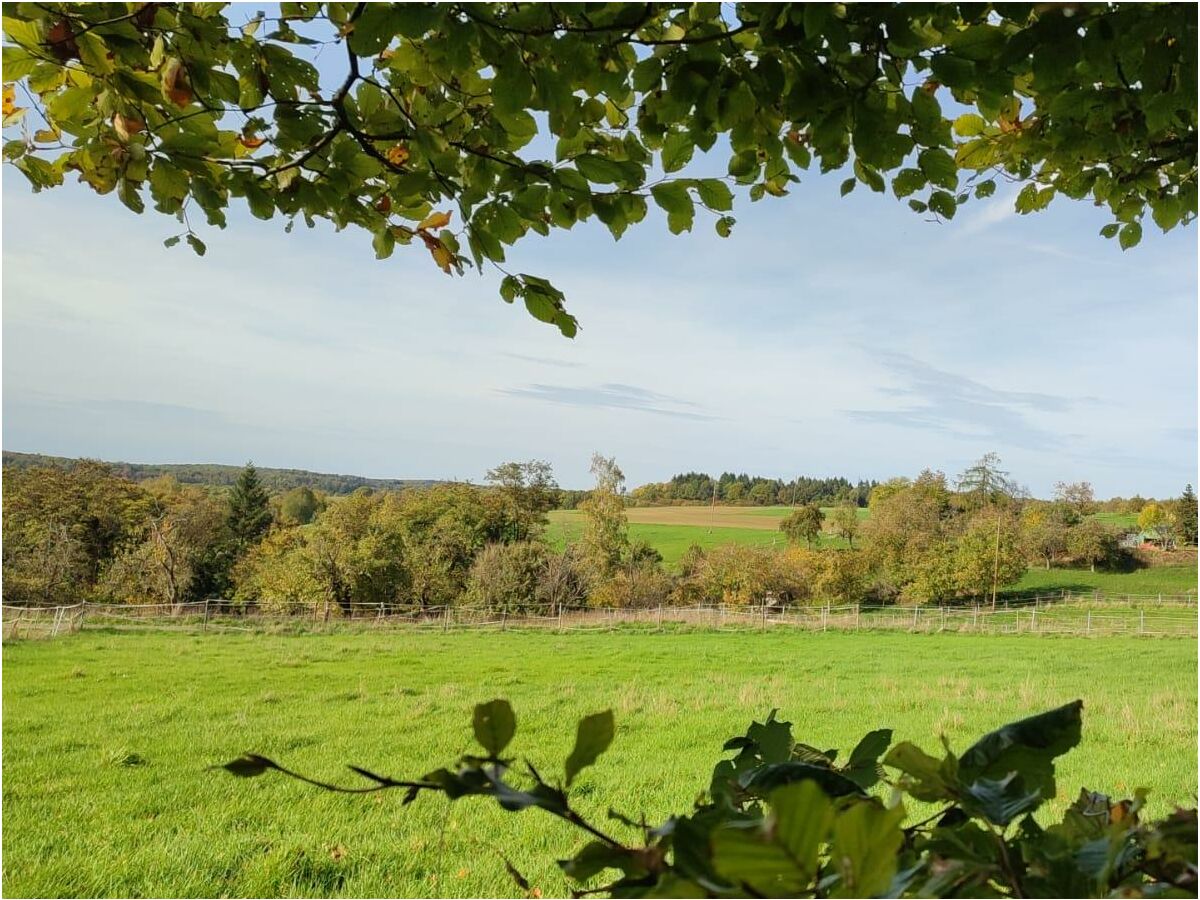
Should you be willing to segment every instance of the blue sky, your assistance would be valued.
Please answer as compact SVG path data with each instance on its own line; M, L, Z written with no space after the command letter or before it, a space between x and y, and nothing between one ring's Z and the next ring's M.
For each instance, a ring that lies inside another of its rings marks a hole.
M1142 246L1126 253L1096 234L1107 218L1089 205L1062 200L1031 218L1011 214L1011 190L964 208L955 221L935 225L891 198L860 190L840 199L840 175L810 175L786 198L753 204L739 196L733 237L722 241L702 217L691 235L672 237L656 212L616 243L596 224L518 244L508 268L552 277L583 326L574 342L497 298L494 276L446 277L417 246L377 263L365 233L296 230L235 213L226 232L204 229L207 257L161 246L176 223L151 213L140 217L76 184L35 196L12 169L4 172L3 444L6 449L150 462L243 462L380 476L480 479L489 466L513 458L547 458L565 486L584 486L592 450L616 456L633 485L688 470L883 478L931 467L954 473L986 451L997 451L1015 478L1044 496L1056 480L1091 480L1100 495L1173 495L1196 477L1197 343L1196 227L1146 236Z

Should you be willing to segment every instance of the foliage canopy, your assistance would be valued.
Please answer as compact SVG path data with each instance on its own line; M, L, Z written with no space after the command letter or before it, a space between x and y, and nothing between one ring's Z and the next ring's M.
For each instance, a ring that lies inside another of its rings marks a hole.
M166 241L206 251L188 216L199 210L211 225L224 227L230 204L243 202L255 217L359 227L370 234L377 258L390 257L397 244L423 246L443 272L502 267L507 248L532 231L541 235L596 217L618 238L657 205L673 234L692 230L699 211L723 237L731 232L735 189L752 200L786 195L802 170L848 170L842 193L861 185L902 198L918 213L949 220L970 196L989 197L1000 178L1024 182L1015 202L1020 214L1043 209L1059 194L1109 207L1114 220L1101 231L1127 248L1139 243L1146 213L1165 231L1196 217L1196 7L1191 4L719 4L281 3L279 17L248 16L221 3L15 3L5 7L4 156L39 189L60 184L69 173L139 213L147 206L180 219L184 230ZM560 290L536 274L501 272L500 295L571 337L577 326ZM710 150L720 177L700 177L689 162Z

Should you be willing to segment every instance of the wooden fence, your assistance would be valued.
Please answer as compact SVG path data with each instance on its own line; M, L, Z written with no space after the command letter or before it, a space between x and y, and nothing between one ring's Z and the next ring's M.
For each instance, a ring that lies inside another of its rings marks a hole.
M546 629L558 631L596 631L628 626L653 629L761 630L951 632L998 634L1045 634L1197 637L1197 614L1194 595L1109 596L1059 593L1000 602L994 610L988 603L967 606L771 605L662 606L624 609L566 606L536 611L457 606L425 607L354 603L346 610L325 603L285 610L235 606L215 600L172 605L83 603L50 607L1 607L4 639L52 637L85 629L219 631L428 629Z

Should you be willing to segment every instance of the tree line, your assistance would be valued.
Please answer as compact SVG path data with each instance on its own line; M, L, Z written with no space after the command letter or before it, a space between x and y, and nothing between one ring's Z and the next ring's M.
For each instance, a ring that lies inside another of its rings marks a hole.
M379 490L395 490L432 484L434 479L407 479L373 478L349 474L323 473L297 469L259 467L257 471L258 479L269 492L278 493L300 488L332 494L346 494L363 487ZM116 474L137 482L168 476L183 484L232 487L241 475L242 467L209 463L187 464L155 464L120 462L106 462L107 466ZM42 454L24 453L5 450L3 454L3 465L6 472L10 470L47 467L70 469L77 463L76 459Z
M736 505L766 506L773 505L794 505L798 503L815 503L827 505L849 503L862 507L866 506L875 481L861 480L854 484L842 477L816 478L802 476L787 482L781 479L726 472L715 478L705 473L689 472L676 475L666 481L642 485L629 492L629 502L639 505L657 505L677 503L714 502Z
M707 550L693 545L671 572L656 549L629 534L624 474L615 460L597 454L592 461L593 486L578 503L584 525L578 540L557 548L546 538L547 513L562 501L550 464L541 461L509 462L489 471L484 485L449 483L392 491L358 490L342 497L301 487L271 495L253 465L246 465L231 488L188 485L166 476L136 483L103 464L82 460L72 467L6 468L3 533L4 601L48 605L86 600L172 604L217 597L233 606L295 611L323 606L331 614L349 614L360 604L390 607L465 605L531 612L571 605L630 607L680 603L828 602L939 603L986 598L1019 579L1029 565L1127 566L1134 563L1118 529L1092 516L1097 506L1088 483L1060 483L1052 500L1035 500L1011 481L990 453L952 481L934 470L874 485L865 518L852 498L826 511L815 503L800 504L779 525L788 541L785 551L732 544ZM1196 497L1189 484L1181 499L1146 503L1139 518L1163 546L1196 543ZM821 534L834 534L846 547L821 547Z

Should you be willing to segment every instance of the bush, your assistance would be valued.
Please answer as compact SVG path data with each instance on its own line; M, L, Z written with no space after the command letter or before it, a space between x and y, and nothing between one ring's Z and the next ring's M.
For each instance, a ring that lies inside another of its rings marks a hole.
M464 599L465 604L517 612L544 611L546 605L538 590L544 578L551 553L543 543L523 541L509 544L488 544L476 557L471 567Z
M592 592L589 599L592 605L600 607L633 608L652 608L669 603L674 586L674 580L656 565L636 565L625 567L600 583Z
M1059 822L1043 828L1032 816L1045 800L1056 796L1055 759L1079 744L1082 701L1010 724L982 737L962 754L931 755L908 741L891 746L891 729L870 731L838 765L836 752L795 741L790 725L772 714L723 746L734 757L720 760L693 809L656 827L611 810L602 828L588 821L572 806L567 792L581 770L595 763L614 738L611 710L582 719L561 781L547 782L531 764L514 771L504 754L516 731L516 719L507 701L496 700L475 707L474 732L484 752L462 757L454 768L438 768L413 781L395 779L354 768L370 785L348 789L308 779L254 754L227 763L226 770L246 778L274 770L335 791L405 790L405 804L423 793L441 793L452 801L468 796L490 797L508 812L537 808L581 829L589 838L575 855L558 863L568 877L582 885L579 893L632 897L863 897L879 896L1104 897L1195 896L1197 887L1197 821L1195 809L1179 810L1160 821L1142 822L1143 790L1122 802L1084 789ZM937 806L933 814L909 825L905 799ZM508 868L522 892L530 885L510 864ZM616 824L632 837L613 837Z

